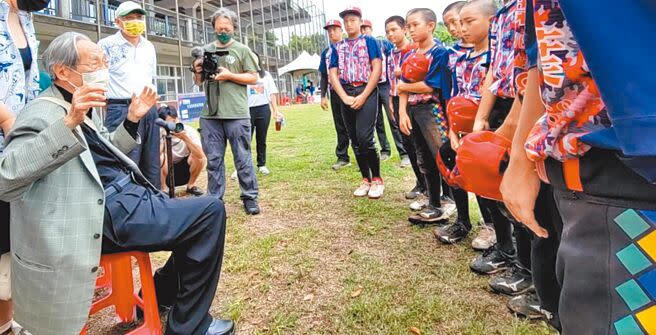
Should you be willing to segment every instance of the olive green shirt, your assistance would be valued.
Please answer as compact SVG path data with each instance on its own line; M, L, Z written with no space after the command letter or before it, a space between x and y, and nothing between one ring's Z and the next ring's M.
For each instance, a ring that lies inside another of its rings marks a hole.
M208 79L204 84L206 95L206 101L201 116L202 118L221 119L250 119L250 114L247 99L247 86L228 81L219 82L214 80ZM230 72L238 74L258 71L258 66L255 57L247 45L234 41L231 45L225 48L218 48L214 42L204 46L205 52L213 52L227 50L229 54L219 59L219 66L227 68Z

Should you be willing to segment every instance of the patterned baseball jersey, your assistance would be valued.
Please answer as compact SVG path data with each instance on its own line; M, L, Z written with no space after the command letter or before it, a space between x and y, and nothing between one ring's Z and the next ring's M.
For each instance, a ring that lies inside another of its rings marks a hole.
M487 51L478 55L470 56L474 51L470 51L458 59L455 65L454 91L456 95L468 98L477 102L480 102L482 95L482 90L490 61L489 58L489 51Z
M429 70L424 80L426 84L434 89L433 93L423 94L409 94L408 103L412 105L423 103L440 103L440 97L445 100L449 99L451 95L451 73L448 67L449 55L447 51L439 40L436 40L434 46L425 53L430 62ZM406 59L419 50L414 48L405 55L404 59Z
M490 91L497 96L503 98L515 98L514 79L514 44L516 31L514 22L517 10L516 0L511 0L498 11L495 17L492 21L489 36L490 41L491 65L494 80L490 86Z
M527 34L535 34L538 48L538 60L541 85L541 94L546 110L545 115L536 123L527 140L526 149L529 158L536 161L551 157L561 161L565 159L584 155L591 147L580 141L580 137L594 131L610 127L610 122L603 102L596 84L592 78L588 66L563 14L558 0L535 0L533 9L529 4L527 13L534 16L535 29L527 25Z
M361 35L354 39L345 39L337 43L332 47L330 68L338 68L340 81L342 84L361 83L367 83L372 72L372 61L377 58L382 59L380 47L373 37L365 35Z

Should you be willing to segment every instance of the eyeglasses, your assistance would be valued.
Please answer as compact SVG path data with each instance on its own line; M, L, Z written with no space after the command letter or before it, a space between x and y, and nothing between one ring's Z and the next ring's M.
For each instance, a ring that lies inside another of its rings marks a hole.
M109 63L108 59L104 58L99 62L85 63L76 64L78 65L76 66L85 66L93 70L95 70L103 68L107 68L109 67Z

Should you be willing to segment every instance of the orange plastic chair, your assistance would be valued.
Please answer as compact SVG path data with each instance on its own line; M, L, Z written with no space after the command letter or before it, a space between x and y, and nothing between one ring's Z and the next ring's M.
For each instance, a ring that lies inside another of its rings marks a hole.
M125 252L108 255L102 255L100 263L103 273L97 278L96 289L108 289L108 294L93 302L89 315L92 315L110 306L114 306L118 320L123 323L133 322L136 317L136 307L139 306L144 312L144 323L126 335L161 335L162 332L150 260L148 253L138 252ZM138 265L143 298L140 297L134 287L132 272L132 257L136 259ZM87 326L81 331L81 335L87 335Z

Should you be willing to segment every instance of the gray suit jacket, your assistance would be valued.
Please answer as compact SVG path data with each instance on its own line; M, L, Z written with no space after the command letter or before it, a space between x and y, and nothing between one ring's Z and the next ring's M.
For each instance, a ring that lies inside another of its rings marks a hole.
M18 115L13 131L7 136L4 155L0 159L0 199L11 203L12 291L16 320L34 335L78 335L86 322L93 295L101 251L104 211L104 191L90 151L80 128L72 131L64 124L65 108L48 100L36 98ZM130 152L140 141L134 140L121 125L114 134L109 134L109 146L117 152ZM42 93L39 98L64 100L59 91L53 86ZM133 164L125 155L121 154L121 159ZM87 124L94 126L90 119Z

